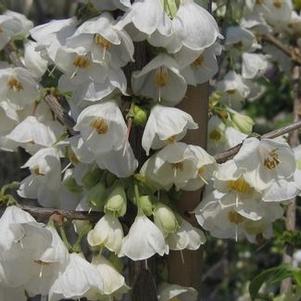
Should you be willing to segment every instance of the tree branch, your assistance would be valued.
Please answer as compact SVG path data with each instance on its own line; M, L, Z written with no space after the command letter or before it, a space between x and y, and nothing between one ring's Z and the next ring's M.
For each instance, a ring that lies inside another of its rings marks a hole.
M301 127L301 121L298 121L287 126L270 132L261 136L261 137L258 138L265 139L271 139L279 137L286 134L300 129ZM214 156L215 158L218 163L223 163L232 158L238 153L242 145L242 143L234 147L225 151Z
M270 34L266 34L264 35L263 36L263 40L273 45L284 53L291 58L293 62L299 65L301 65L301 57L300 50L296 48L287 46L274 36Z
M69 220L87 220L92 222L96 222L104 215L102 212L90 211L92 212L83 211L67 210L51 208L47 208L30 206L20 206L21 209L29 213L33 216L38 220L41 221L45 221L49 219L52 215L56 214L61 216ZM4 207L0 207L0 216L2 215L5 210L5 205Z

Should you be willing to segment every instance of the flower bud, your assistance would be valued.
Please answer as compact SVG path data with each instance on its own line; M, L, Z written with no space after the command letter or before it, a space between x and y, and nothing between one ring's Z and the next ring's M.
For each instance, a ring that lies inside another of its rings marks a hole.
M134 105L131 112L133 117L133 120L134 124L139 125L144 125L146 123L147 119L147 115L148 115L146 110L137 105Z
M105 201L106 188L104 184L100 182L89 190L88 191L86 195L86 199L88 203L95 207L99 209L103 209L103 208Z
M114 216L119 217L123 216L126 212L127 208L127 203L126 194L123 186L121 185L116 185L114 189L111 192L107 199L104 209L105 213L109 213L113 215Z
M153 197L149 195L142 195L144 196L140 196L139 201L139 206L143 211L146 216L151 216L153 213Z
M160 228L165 235L167 235L171 233L175 233L179 228L180 226L176 217L176 216L172 210L172 209L165 205L161 203L159 203L156 207L154 211L154 221L156 225Z
M166 13L170 18L174 18L176 15L180 4L180 0L161 0L162 5L164 8L164 10Z
M102 172L100 169L96 168L97 169L93 169L86 173L82 179L82 182L86 189L92 188L93 187L99 182L101 178Z
M249 134L252 132L254 124L254 122L249 116L241 114L232 110L231 111L231 120L232 126L242 132L242 133Z
M66 178L63 182L64 186L71 192L74 193L78 193L82 192L82 190L81 186L78 185L76 181L73 177L70 177Z

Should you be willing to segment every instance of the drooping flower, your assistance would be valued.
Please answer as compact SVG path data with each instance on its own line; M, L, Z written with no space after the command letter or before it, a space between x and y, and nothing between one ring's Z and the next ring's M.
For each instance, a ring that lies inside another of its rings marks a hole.
M80 131L81 136L88 147L94 154L104 154L113 151L117 151L123 148L126 140L127 127L121 112L116 102L114 100L90 106L83 110L79 116L78 115L77 123L74 129Z
M104 284L102 276L95 266L94 266L87 261L82 254L70 253L70 260L64 271L62 272L54 282L49 291L49 301L57 301L63 299L75 299L84 297L91 291L97 290L100 294L104 294L103 293Z
M168 144L173 143L180 140L185 136L188 129L195 129L199 126L194 122L192 117L187 113L176 108L172 108L159 105L155 105L152 109L146 125L144 131L142 139L142 145L148 155L151 148L156 149L162 148L164 145Z
M159 301L171 301L175 300L180 301L196 301L198 297L198 293L194 288L190 287L184 287L179 285L166 283L162 283L159 287L158 298Z
M111 251L117 254L119 253L122 244L122 240L124 235L122 227L118 219L110 214L105 214L97 223L94 228L94 229L89 232L87 238L88 242L91 247L105 247Z
M134 72L132 75L132 87L135 94L151 98L155 100L161 101L165 104L174 106L180 102L185 95L187 88L187 84L185 78L181 74L177 62L170 56L166 54L159 54L140 71Z
M279 140L265 139L259 140L256 138L247 138L244 142L238 154L234 157L234 161L238 167L245 170L244 177L257 191L264 193L263 198L266 201L284 201L292 198L297 194L297 189L293 179L296 168L296 164L293 153L287 143Z
M123 240L122 245L119 256L126 256L134 261L147 259L151 257L157 253L161 256L168 254L169 250L168 246L166 243L163 235L159 228L147 217L141 212L138 212L138 214L133 224L132 224L128 234Z

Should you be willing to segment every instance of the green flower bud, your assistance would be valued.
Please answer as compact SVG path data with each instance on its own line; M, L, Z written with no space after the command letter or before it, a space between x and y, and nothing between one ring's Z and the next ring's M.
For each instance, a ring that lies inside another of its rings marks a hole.
M146 216L151 216L153 213L153 197L149 195L142 195L144 196L140 196L139 201L139 206L143 211Z
M134 124L139 125L145 125L146 121L147 121L148 115L146 110L137 105L134 105L131 111L132 116Z
M127 208L127 200L125 191L123 186L121 185L116 185L114 189L111 192L108 197L105 205L104 208L105 213L109 213L117 217L120 217L125 215Z
M102 210L105 202L106 188L104 184L100 182L89 190L87 191L86 198L87 202L92 205L92 206Z
M300 10L301 8L301 0L295 0L293 1L294 5L294 6L296 10Z
M252 132L254 124L254 122L249 116L241 114L232 110L231 111L231 125L235 128L242 132L242 133L249 134Z
M301 170L301 160L297 160L296 163L296 168L299 170Z
M82 192L82 187L78 185L74 178L70 176L71 177L67 177L63 182L64 186L71 192L74 193L78 193Z
M180 5L181 0L161 0L162 6L163 6L166 13L170 18L174 18L176 15Z
M172 210L172 209L165 205L161 203L159 203L154 210L154 221L155 223L161 230L166 236L171 233L175 233L179 228L180 226L176 217L176 216Z
M89 189L95 186L100 180L102 175L102 171L100 169L96 168L95 168L86 173L82 179L82 182L86 189Z

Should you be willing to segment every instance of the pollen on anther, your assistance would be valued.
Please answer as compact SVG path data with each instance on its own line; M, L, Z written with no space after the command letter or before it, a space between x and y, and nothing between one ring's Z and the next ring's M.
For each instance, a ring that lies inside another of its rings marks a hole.
M107 133L109 128L106 120L102 118L95 118L90 124L90 126L94 129L95 129L98 134L105 134Z
M22 84L17 78L13 77L12 77L8 80L7 84L10 90L12 90L16 92L19 92L24 89Z

